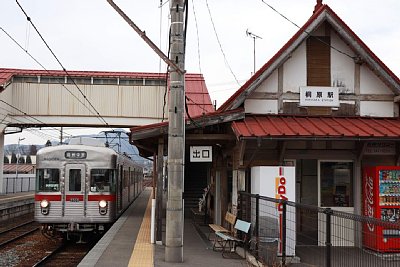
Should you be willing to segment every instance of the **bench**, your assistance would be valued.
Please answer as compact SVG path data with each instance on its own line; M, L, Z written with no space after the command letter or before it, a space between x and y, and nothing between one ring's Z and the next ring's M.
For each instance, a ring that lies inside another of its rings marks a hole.
M237 233L241 233L244 237L241 239L237 237L233 234L225 232L216 232L216 238L214 242L214 248L216 243L219 243L222 251L222 255L225 259L226 253L232 254L236 254L236 247L239 245L245 245L248 239L248 234L250 229L251 223L238 219L237 218L234 228L236 232Z
M225 227L218 224L209 224L209 226L213 231L214 232L210 232L208 236L208 240L211 240L210 237L211 234L218 232L224 232L231 233L231 230L236 221L236 216L233 214L229 212L226 212L225 217L225 221L226 229Z

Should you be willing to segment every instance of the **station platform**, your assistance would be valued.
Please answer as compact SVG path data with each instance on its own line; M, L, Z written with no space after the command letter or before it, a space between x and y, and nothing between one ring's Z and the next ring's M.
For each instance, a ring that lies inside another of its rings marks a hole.
M23 192L8 194L0 194L0 204L3 204L17 201L22 200L33 200L35 192L34 191L30 191L28 192Z
M34 210L34 192L33 191L29 192L24 192L9 194L0 194L0 222L21 216L24 216L28 214L33 214Z
M152 188L148 187L142 193L95 246L85 257L78 266L82 267L95 266L139 266L143 267L150 266L165 266L169 267L176 266L228 266L233 267L248 266L245 259L226 259L222 257L221 252L213 251L211 242L206 239L201 229L206 229L206 227L197 227L190 216L184 220L184 242L183 251L184 259L182 263L173 263L165 262L165 244L161 245L151 244L150 239L151 199ZM165 241L165 224L164 222L163 236Z

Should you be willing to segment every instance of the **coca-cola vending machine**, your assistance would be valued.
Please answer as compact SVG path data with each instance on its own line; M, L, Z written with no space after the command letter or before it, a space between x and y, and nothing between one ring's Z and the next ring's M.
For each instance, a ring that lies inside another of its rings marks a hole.
M364 216L381 219L381 220L396 223L400 223L400 168L396 166L376 166L374 167L366 167L363 171L363 202ZM399 227L391 227L391 225L379 225L372 223L365 223L363 226L363 241L364 247L377 251L384 252L400 252L400 224Z

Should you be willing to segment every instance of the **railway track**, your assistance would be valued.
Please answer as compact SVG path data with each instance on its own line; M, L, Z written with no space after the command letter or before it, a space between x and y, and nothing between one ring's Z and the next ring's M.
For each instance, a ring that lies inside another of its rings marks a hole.
M36 261L35 263L31 265L35 267L50 266L64 267L77 266L84 257L90 250L96 242L92 240L87 243L63 242L61 245L50 252L44 257Z
M4 247L6 245L22 238L34 232L39 231L39 224L33 221L29 221L5 230L1 231L0 234L0 248Z

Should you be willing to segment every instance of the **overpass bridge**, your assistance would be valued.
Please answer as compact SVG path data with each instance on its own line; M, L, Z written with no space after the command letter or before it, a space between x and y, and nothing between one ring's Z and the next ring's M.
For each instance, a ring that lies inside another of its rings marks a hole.
M164 73L116 72L44 70L0 69L0 159L4 158L4 136L10 127L24 128L41 127L61 127L65 126L76 127L128 128L161 122L168 119L168 76ZM187 109L190 116L197 116L214 110L203 76L199 74L185 74ZM0 192L2 192L2 186L3 160L0 162Z

